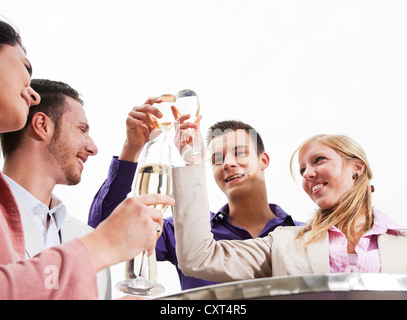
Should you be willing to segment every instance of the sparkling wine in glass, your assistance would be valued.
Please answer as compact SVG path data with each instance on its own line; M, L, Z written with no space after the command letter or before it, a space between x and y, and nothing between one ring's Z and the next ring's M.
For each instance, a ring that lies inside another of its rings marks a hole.
M174 95L170 94L163 94L162 96L161 94L162 101L163 102L154 104L154 107L158 108L164 116L161 118L157 118L153 116L150 116L154 119L153 120L157 125L163 132L165 134L170 130L173 125L174 118L172 113L171 106L175 106L176 98Z
M180 115L190 114L192 118L193 117L194 117L193 122L199 116L200 112L200 107L199 100L197 94L192 90L186 89L178 92L176 96L176 106L177 110Z
M152 141L146 144L142 164L137 175L134 191L135 195L152 194L157 194L170 195L172 183L171 180L172 173L171 162L171 148L164 139ZM146 249L136 257L127 262L125 271L126 279L118 283L116 287L123 292L139 296L155 296L163 293L165 289L162 285L156 282L157 272L155 253L148 258ZM159 204L155 208L163 212L167 209L168 206Z

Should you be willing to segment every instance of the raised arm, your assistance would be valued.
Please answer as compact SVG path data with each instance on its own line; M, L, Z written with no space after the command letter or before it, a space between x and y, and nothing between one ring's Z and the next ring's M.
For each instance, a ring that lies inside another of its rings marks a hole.
M174 211L174 217L176 244L176 249L179 267L185 275L219 282L223 282L271 276L271 261L270 256L271 250L268 237L241 241L236 240L230 241L224 240L215 242L210 228L208 199L206 189L205 168L200 166L190 166L173 168L173 195L175 200Z
M95 228L110 215L113 210L126 198L131 189L134 176L136 171L138 158L145 144L156 135L160 134L160 132L154 123L153 119L150 115L157 117L163 116L158 109L152 106L156 103L162 103L162 98L148 98L143 105L134 107L129 113L126 120L126 139L119 157L114 157L110 166L108 176L95 196L90 209L88 220L88 224Z

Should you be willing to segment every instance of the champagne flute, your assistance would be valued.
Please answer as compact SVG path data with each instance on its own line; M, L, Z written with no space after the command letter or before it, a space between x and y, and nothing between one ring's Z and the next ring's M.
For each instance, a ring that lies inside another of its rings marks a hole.
M163 94L162 96L161 94L162 101L163 102L154 104L154 107L158 108L163 115L163 117L161 118L157 118L153 116L151 116L153 120L159 128L163 131L164 135L166 135L173 125L174 118L173 117L171 109L171 106L174 106L176 101L176 97L174 95L170 94Z
M170 195L172 183L171 180L172 173L171 162L171 149L170 145L166 143L165 139L151 141L146 144L143 159L137 175L134 191L135 195L152 194L156 193L161 194ZM127 279L117 283L116 288L123 292L139 296L154 296L163 293L165 289L162 285L156 282L157 271L155 253L148 258L146 249L136 257L127 262L125 271ZM163 212L169 207L160 204L153 207Z
M194 122L200 114L200 105L198 97L196 93L192 90L188 89L180 90L176 95L176 106L177 112L179 116L187 114L190 114L192 117L195 116ZM205 149L196 145L196 137L193 129L192 131L191 129L192 147L186 151L182 151L182 155L181 155L185 162L189 163L192 159L192 157L204 154Z

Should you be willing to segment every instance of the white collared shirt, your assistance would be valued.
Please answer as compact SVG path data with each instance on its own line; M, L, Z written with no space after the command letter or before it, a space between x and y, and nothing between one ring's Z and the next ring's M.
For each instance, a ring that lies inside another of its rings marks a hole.
M46 248L61 244L61 240L59 232L66 215L66 208L62 201L53 194L52 195L51 208L50 208L36 198L12 179L3 174L9 184L12 191L16 198L23 202L27 209L31 214L37 226ZM47 219L48 213L50 216L50 222L47 230Z

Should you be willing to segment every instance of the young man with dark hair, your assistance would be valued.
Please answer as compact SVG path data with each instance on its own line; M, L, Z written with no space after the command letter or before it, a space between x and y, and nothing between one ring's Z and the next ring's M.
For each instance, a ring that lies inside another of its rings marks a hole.
M92 231L90 227L79 220L67 214L67 210L63 202L56 196L52 192L56 184L75 185L80 182L84 163L88 157L97 154L97 148L89 134L89 127L83 106L83 102L79 97L78 92L65 83L48 80L32 80L31 86L41 97L41 102L37 105L30 108L26 125L19 131L1 134L1 141L4 157L3 173L17 201L20 211L24 229L26 258L31 258L46 248L54 246L82 236ZM105 269L98 273L98 287L100 299L111 299L111 292L110 273L109 269Z
M160 211L151 207L153 205L173 205L174 199L163 195L145 195L126 198L112 213L109 218L95 230L81 237L42 251L32 259L25 259L25 242L29 242L24 233L21 213L15 198L2 172L0 172L0 248L0 299L96 299L98 295L96 273L107 267L130 259L145 250L151 255L155 247L156 239L161 233L162 215ZM21 43L21 38L13 27L0 19L0 133L12 132L23 128L27 122L29 108L38 105L41 99L38 93L30 86L32 70L31 64ZM30 166L32 153L24 158L24 173L30 174L32 170ZM35 126L44 128L45 122L40 121ZM46 125L47 129L52 130L52 126ZM44 133L41 128L37 133Z
M217 212L210 212L211 229L216 240L248 239L266 235L278 226L290 226L298 224L277 205L268 203L264 175L264 170L269 166L269 157L265 152L261 137L252 127L242 122L230 120L218 122L209 129L208 140L214 177L218 185L228 198L228 202ZM149 133L156 128L150 119L149 113L159 116L152 104L161 102L155 98L150 98L143 106L134 108L129 114L127 121L127 138L120 157L112 159L108 177L94 198L89 215L88 223L94 227L107 218L116 205L122 201L131 190L133 180L137 165L137 158L148 139ZM179 269L177 261L173 221L171 217L164 220L163 232L156 245L156 255L158 261L170 261L176 267L182 290L213 284L214 282L185 276ZM196 130L196 137L199 144L202 140L199 130L199 119L197 124L184 122L189 116L185 115L176 120L175 126L177 131L176 139L185 143L191 139L179 139L191 129ZM128 149L137 155L133 158L123 158L122 154L128 154ZM185 145L179 145L181 151ZM131 149L129 145L138 146Z

